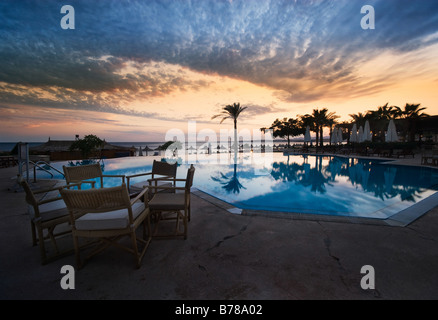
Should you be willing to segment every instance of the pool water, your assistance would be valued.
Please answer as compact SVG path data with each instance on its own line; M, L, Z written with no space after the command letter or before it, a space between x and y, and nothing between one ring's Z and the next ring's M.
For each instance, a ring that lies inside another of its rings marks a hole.
M196 169L193 187L241 209L355 217L385 219L435 194L438 189L438 170L434 168L393 165L386 163L381 160L374 160L328 156L283 155L279 153L274 153L271 162L255 164L241 156L236 163L216 164L205 162L194 163ZM130 157L104 160L102 165L105 174L119 174L130 175L151 171L153 159L160 160L156 157ZM178 178L185 178L189 164L181 164L178 168ZM119 184L121 179L106 179L104 183L106 187ZM56 162L51 164L62 171L62 165L68 165L68 162ZM37 177L42 178L45 172L39 172ZM140 181L137 177L132 183Z

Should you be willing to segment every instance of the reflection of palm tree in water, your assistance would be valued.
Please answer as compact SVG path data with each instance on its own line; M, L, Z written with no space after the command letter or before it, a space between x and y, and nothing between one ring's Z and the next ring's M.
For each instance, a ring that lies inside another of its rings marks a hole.
M331 186L332 184L329 183L330 177L325 176L322 171L322 156L315 156L315 168L309 169L305 173L300 176L298 183L306 187L311 187L311 191L313 192L326 193L326 184Z
M397 171L382 165L373 165L373 162L369 160L345 159L334 157L329 159L328 165L323 165L323 156L315 156L315 164L313 168L307 162L305 157L303 165L295 162L289 164L289 159L284 162L274 162L271 175L276 181L291 182L310 188L312 192L326 193L326 185L332 186L331 182L336 182L338 177L346 177L351 181L352 185L360 185L365 192L369 193L373 193L375 197L384 200L400 196L401 200L406 201L414 202L420 197L422 192L427 188L429 180L422 182L418 185L415 185L409 175L399 177L400 181L396 182L395 181Z
M276 180L287 181L291 182L292 181L297 181L300 174L300 173L304 172L304 165L302 165L295 163L290 164L282 162L274 162L272 166L272 169L271 173L272 177Z
M315 156L315 166L312 170L309 164L305 163L301 164L295 162L290 164L289 161L289 157L287 163L283 162L277 162L273 163L273 168L271 172L271 176L276 180L291 182L295 182L302 185L306 187L311 187L311 191L316 192L325 193L326 191L325 184L331 185L329 182L331 178L326 176L323 172L322 161L322 156Z
M400 195L400 196L403 201L416 202L416 198L420 198L419 192L420 193L425 190L419 187L408 186L404 186L397 190Z
M235 161L234 165L234 169L233 174L231 177L227 177L226 175L221 172L219 177L211 177L212 180L220 183L224 186L221 187L228 192L226 193L231 193L231 192L236 194L240 192L241 188L246 189L239 181L237 175L237 164Z

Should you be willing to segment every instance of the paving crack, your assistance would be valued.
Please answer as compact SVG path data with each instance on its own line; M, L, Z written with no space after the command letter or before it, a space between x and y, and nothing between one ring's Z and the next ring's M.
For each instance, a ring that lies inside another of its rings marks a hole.
M231 235L223 237L223 239L219 241L213 246L205 250L207 251L204 252L208 252L213 249L218 247L224 242L227 240L231 239L242 234L247 229L248 225L244 225L239 231L239 232L233 235Z
M350 285L347 280L345 276L345 274L347 271L344 267L341 262L341 259L333 254L331 250L331 246L332 242L330 237L321 223L318 220L318 224L320 225L325 237L323 240L325 248L326 248L329 258L330 257L336 261L338 267L341 272L339 276L341 281L347 289L347 290L351 291L350 289Z
M437 242L437 238L436 240L434 237L424 233L417 229L413 227L409 227L409 226L405 228L409 230L410 230L418 235L421 239L434 242Z
M331 249L331 241L330 236L329 236L324 228L318 220L318 224L320 225L323 232L325 236L325 238L323 239L325 247L327 251L328 255L336 261L338 265L341 270L345 271L345 269L342 265L339 257L336 256L332 254Z

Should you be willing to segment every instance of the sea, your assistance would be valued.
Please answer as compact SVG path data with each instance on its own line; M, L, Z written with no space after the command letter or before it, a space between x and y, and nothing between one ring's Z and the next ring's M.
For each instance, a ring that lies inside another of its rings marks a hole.
M123 147L133 147L133 146L138 149L141 147L143 150L146 146L153 150L164 144L164 142L109 142L110 144ZM0 152L9 152L14 148L17 143L18 142L0 142ZM31 148L45 143L47 142L28 142L29 148Z
M134 147L138 150L145 150L146 146L150 150L155 150L166 142L108 142L111 144L116 146L127 147ZM0 152L10 152L15 146L18 142L0 142ZM284 147L287 143L287 140L280 140L274 139L274 147L283 145ZM29 148L40 145L46 142L28 142ZM304 140L300 140L291 140L291 144L302 144ZM197 147L201 147L207 143L201 141L197 141ZM328 144L330 142L324 138L324 144ZM261 142L254 141L253 144L256 145L260 144ZM248 141L242 143L247 144L252 144ZM222 145L222 148L227 147ZM216 148L213 145L212 148Z

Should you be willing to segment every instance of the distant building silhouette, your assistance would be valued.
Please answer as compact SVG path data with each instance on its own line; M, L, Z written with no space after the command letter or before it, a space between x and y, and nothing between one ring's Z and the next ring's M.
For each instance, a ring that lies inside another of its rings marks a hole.
M84 158L81 151L70 151L70 146L76 141L72 140L53 140L49 138L47 142L38 146L32 147L29 150L30 154L49 155L51 161L64 160L80 160ZM104 146L100 149L96 150L91 156L91 158L114 158L130 156L135 156L135 149L128 147L117 146L104 142Z

